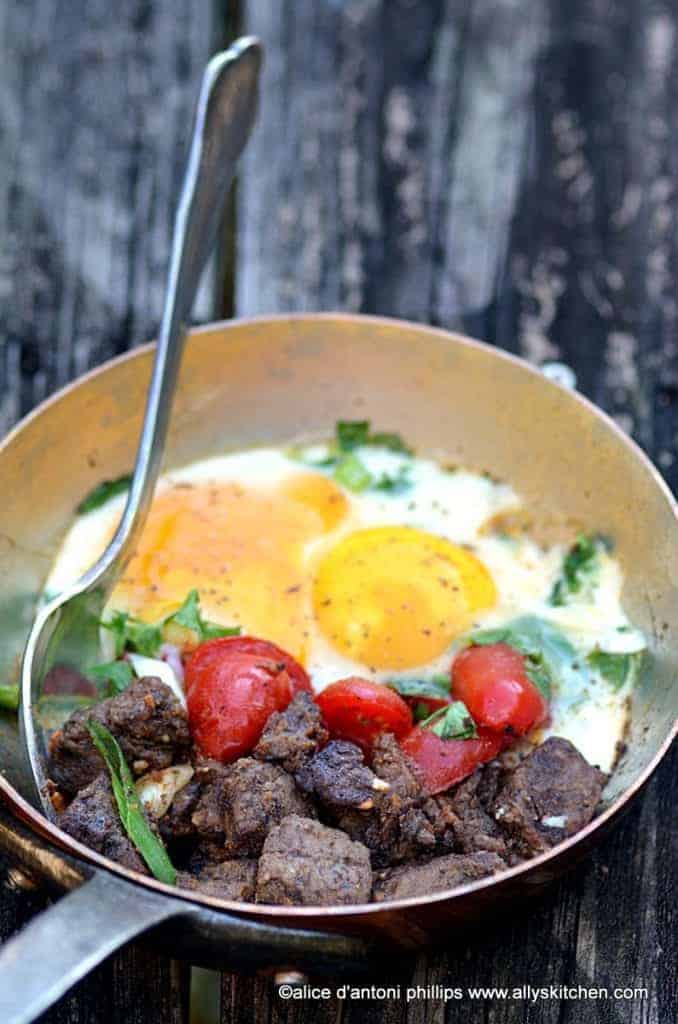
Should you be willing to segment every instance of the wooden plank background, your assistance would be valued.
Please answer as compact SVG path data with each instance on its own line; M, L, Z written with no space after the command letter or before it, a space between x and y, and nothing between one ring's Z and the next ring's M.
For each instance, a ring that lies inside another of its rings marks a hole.
M267 48L261 118L239 179L236 229L225 237L220 263L227 271L207 279L196 308L198 321L234 308L240 314L300 309L346 309L403 316L465 330L535 361L562 360L574 368L581 389L615 416L644 445L674 488L678 488L678 345L676 341L676 173L678 162L678 1L648 0L245 0L240 6L207 0L6 0L0 10L0 422L3 431L47 394L87 368L152 335L159 317L173 203L180 178L197 79L207 56L238 28L260 34ZM531 1004L499 1000L443 1005L390 1001L283 1004L268 981L222 976L223 1022L469 1022L473 1024L664 1024L676 1018L675 822L676 758L662 768L641 802L588 863L558 885L537 905L473 934L451 935L446 950L418 957L402 983L466 985L567 984L647 987L647 999L600 1003L553 999ZM187 1012L186 969L133 946L97 971L43 1019L50 1023L181 1021ZM46 903L44 897L5 890L0 901L0 935L7 936Z

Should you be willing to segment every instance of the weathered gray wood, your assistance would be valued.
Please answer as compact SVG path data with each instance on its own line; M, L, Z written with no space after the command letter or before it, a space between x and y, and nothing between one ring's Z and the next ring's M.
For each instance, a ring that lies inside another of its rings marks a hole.
M211 3L192 4L184 0L122 0L112 6L107 0L13 0L0 6L0 227L2 236L0 270L0 430L3 434L20 415L78 373L153 335L160 313L173 212L184 163L197 85L217 32ZM213 312L212 294L205 288L195 311L206 318Z
M0 5L0 434L38 401L76 375L153 334L160 314L173 210L183 166L199 76L221 33L211 4L174 0L10 0ZM188 1015L187 969L135 946L112 958L43 1018L47 1022L113 1021L124 1024L182 1023ZM0 936L6 937L44 905L45 897L11 893L0 890ZM212 283L208 280L196 308L199 318L213 314Z

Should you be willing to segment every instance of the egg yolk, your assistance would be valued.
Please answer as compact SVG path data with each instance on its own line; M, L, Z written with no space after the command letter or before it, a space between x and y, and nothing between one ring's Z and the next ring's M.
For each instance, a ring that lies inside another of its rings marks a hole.
M231 482L178 484L159 494L154 501L138 549L112 596L110 607L125 609L147 621L155 621L177 609L191 588L198 588L204 616L223 625L241 625L247 631L280 645L302 662L306 654L311 583L306 563L308 546L337 525L349 511L346 497L331 481L315 473L300 473L274 488L263 489Z
M348 535L325 556L317 571L313 588L313 603L316 618L326 638L343 654L374 669L404 669L427 663L444 652L452 640L470 626L473 613L493 605L497 597L493 580L484 565L468 551L444 539L414 528L386 526L361 530Z

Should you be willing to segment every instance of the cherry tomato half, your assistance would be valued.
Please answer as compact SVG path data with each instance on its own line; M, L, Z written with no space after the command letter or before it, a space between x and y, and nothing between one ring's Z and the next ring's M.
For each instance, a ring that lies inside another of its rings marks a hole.
M412 715L406 702L390 688L382 684L357 677L350 677L328 685L318 696L317 701L332 736L354 742L369 752L377 736L385 732L393 733L397 737L403 736L412 726Z
M467 777L481 764L493 760L504 746L501 734L479 727L477 739L443 739L431 730L416 726L400 740L400 746L418 766L427 790L432 795L443 791Z
M548 712L548 703L526 673L524 656L506 643L497 643L485 646L470 646L457 656L452 665L452 693L454 697L464 702L476 723L498 731L507 731L517 736L523 735L546 719Z
M283 710L300 690L311 691L311 683L305 671L292 656L273 644L253 637L226 637L208 641L198 646L189 658L185 667L185 680L189 720L193 736L200 750L207 756L228 763L249 752L256 744L270 715L275 711Z

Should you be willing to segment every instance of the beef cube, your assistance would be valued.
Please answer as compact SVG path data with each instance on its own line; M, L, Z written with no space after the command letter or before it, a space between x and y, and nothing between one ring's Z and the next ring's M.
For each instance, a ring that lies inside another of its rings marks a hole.
M292 774L297 773L327 740L329 735L323 721L319 707L308 692L300 691L284 711L273 713L269 718L265 728L253 752L255 758L280 764L286 770Z
M378 738L374 746L372 766L378 777L390 787L374 796L374 808L368 811L349 810L337 817L337 822L351 837L364 843L372 852L373 863L378 866L392 864L418 856L425 852L432 852L437 842L436 832L426 813L426 796L417 775L416 768L402 750L393 735L386 733Z
M375 794L387 791L390 785L380 779L365 765L363 752L357 745L343 740L332 740L297 773L297 782L306 792L314 794L322 803L332 808L355 807L361 810L370 810L374 805Z
M406 864L379 872L376 876L373 891L373 897L376 902L426 895L451 889L502 870L505 866L504 862L495 854L488 852L480 852L466 855L454 854L438 857L425 863Z
M108 773L104 770L87 786L79 792L70 805L59 817L58 824L65 832L91 849L126 867L144 874L148 874L148 870L122 826L114 798Z
M425 792L415 764L409 759L391 733L385 733L378 737L374 745L372 765L375 772L379 777L389 783L390 789L387 799L393 801L396 796L401 806L416 801L424 796Z
M303 905L310 906L361 903L369 900L372 880L369 851L361 844L350 840L343 832L325 826L316 821L291 815L271 830L265 842L259 862L256 892L257 902L284 905Z
M102 771L103 762L92 741L87 726L88 721L95 719L105 725L117 739L133 774L140 776L151 770L163 769L177 762L187 761L191 743L186 712L169 687L156 677L147 677L135 681L123 692L90 708L77 710L51 738L49 747L51 779L62 792L72 795L89 784Z
M604 774L588 763L568 740L558 737L550 737L525 758L507 777L496 796L493 805L493 818L509 835L522 855L528 857L544 852L585 826L594 815L606 778Z
M202 893L209 896L227 900L245 902L254 900L257 871L257 860L239 859L241 860L226 860L217 864L206 864L196 875L189 872L178 872L177 885L182 888Z
M508 854L507 840L489 811L496 792L497 774L489 765L477 770L454 789L433 798L427 803L427 810L438 837L439 845L464 853L474 853L483 850L493 852L505 858Z
M221 850L223 859L258 856L268 832L284 818L293 814L308 817L316 815L311 801L298 790L292 777L276 765L247 758L242 758L228 766L212 770L212 778L202 793L192 819L199 837Z

